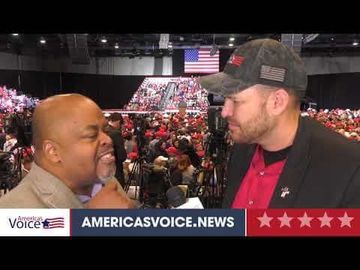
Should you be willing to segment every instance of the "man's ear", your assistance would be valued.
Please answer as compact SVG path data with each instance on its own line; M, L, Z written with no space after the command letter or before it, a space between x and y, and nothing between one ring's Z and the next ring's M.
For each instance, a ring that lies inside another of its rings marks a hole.
M281 88L280 88L271 93L268 99L268 108L272 115L280 115L287 108L289 101L290 103L290 98L289 93L285 90Z
M62 161L59 152L59 148L60 146L55 142L51 140L44 140L43 145L43 152L45 157L53 163L58 163Z

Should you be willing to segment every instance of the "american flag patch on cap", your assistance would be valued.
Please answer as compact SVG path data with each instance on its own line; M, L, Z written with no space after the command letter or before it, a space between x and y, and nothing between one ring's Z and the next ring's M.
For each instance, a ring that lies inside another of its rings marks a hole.
M239 66L243 63L244 59L245 58L239 55L232 55L229 60L229 63L234 65Z
M265 65L262 65L261 68L260 74L260 78L265 79L282 82L284 82L285 74L286 70L283 68L278 68Z

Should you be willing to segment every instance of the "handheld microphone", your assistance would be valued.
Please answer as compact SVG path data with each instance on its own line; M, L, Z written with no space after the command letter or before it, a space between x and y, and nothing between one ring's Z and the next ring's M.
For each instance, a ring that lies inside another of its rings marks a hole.
M176 186L169 188L166 193L166 196L168 200L168 204L170 208L181 209L204 209L203 205L198 197L190 198L186 199L185 193L184 192L180 187Z

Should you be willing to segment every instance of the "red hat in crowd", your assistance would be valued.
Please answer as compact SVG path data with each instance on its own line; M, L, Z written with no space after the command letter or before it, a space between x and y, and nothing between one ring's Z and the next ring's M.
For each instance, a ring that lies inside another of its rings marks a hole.
M145 137L150 137L154 134L149 130L147 130L145 134Z
M129 152L131 153L128 153L127 157L132 160L137 158L138 157L138 153L134 152Z
M175 147L171 146L172 147L168 147L166 150L167 153L170 154L177 155L178 153L178 151Z
M130 123L129 123L125 125L125 128L130 130L133 129L133 125Z
M155 133L156 138L161 138L163 134L162 132L158 131Z
M204 157L205 153L205 151L203 150L199 151L197 151L197 155L201 158Z
M160 130L156 132L155 131L155 135L158 139L159 138L163 137L167 135L167 133L161 130Z
M354 125L348 125L347 128L350 132L352 130L356 128L355 127Z
M201 140L203 137L203 135L199 133L196 133L192 135L192 138L195 139Z

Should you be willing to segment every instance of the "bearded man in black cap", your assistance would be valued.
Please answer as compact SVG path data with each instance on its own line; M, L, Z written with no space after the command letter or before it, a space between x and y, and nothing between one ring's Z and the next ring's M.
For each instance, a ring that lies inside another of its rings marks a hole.
M248 42L238 47L228 61L223 72L206 76L200 78L200 84L211 93L225 96L225 101L221 116L228 121L231 136L234 142L228 167L228 182L224 196L223 208L343 208L360 207L360 146L309 118L300 116L300 99L307 87L307 76L302 60L294 51L278 41L270 39L261 39Z

